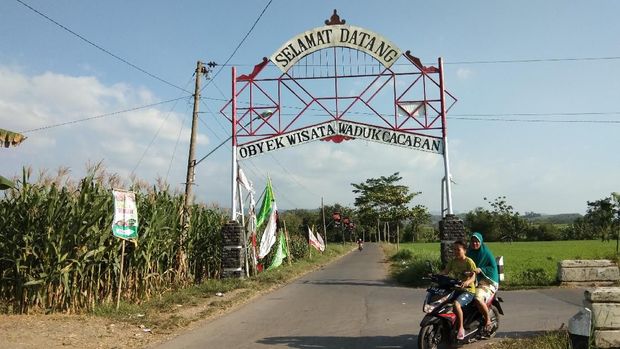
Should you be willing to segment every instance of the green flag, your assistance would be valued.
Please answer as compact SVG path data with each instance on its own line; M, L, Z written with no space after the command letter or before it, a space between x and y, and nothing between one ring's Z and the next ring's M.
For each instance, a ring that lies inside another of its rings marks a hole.
M279 243L274 257L271 264L268 269L271 269L276 268L281 265L284 259L288 254L285 237L283 232L281 231L279 235Z
M269 178L267 185L261 206L261 207L257 216L257 222L256 229L260 228L262 224L266 222L271 214L273 207L273 201L275 200L270 179Z

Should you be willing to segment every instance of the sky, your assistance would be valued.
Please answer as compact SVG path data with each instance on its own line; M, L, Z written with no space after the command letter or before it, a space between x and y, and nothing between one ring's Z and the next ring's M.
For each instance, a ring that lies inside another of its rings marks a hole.
M74 179L83 177L88 164L102 162L106 169L129 183L132 174L150 183L163 178L175 189L184 189L193 101L194 73L197 61L218 63L202 86L196 153L200 159L230 136L230 124L219 112L231 94L231 67L248 74L262 58L271 56L284 42L300 33L323 25L335 9L348 24L374 31L431 65L444 58L446 89L459 99L447 116L454 212L464 212L489 205L483 199L505 196L518 212L561 213L585 213L587 202L603 198L620 189L620 43L619 2L611 0L583 1L449 1L439 2L397 1L301 1L297 0L215 1L78 1L8 0L0 2L0 128L24 132L28 139L18 147L0 150L0 174L9 177L20 175L23 165L53 173L59 168L68 166ZM240 165L260 192L270 175L280 209L319 208L321 201L352 206L355 198L351 184L399 172L403 183L420 194L412 201L438 213L441 208L441 180L444 175L443 160L440 155L356 140L340 143L316 142L242 161ZM196 201L230 208L231 149L228 142L196 167ZM223 65L241 42L228 64Z

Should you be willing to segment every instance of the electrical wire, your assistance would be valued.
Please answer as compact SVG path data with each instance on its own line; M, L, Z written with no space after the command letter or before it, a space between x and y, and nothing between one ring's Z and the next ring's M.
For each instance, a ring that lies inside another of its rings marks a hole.
M513 59L503 60L491 60L453 61L443 62L444 65L473 64L504 64L533 63L556 62L595 61L601 61L620 60L620 56L603 56L601 57L572 57L550 58ZM244 64L231 63L221 66L253 67L253 64ZM356 67L363 66L372 66L375 64L347 64L343 63L338 66L349 66ZM410 66L410 63L397 63L393 66ZM320 67L320 64L307 64L308 67ZM437 62L424 62L423 65L430 65L437 64Z
M166 80L134 64L114 53L90 40L85 37L62 24L36 9L22 0L14 0L35 13L51 22L57 26L78 38L108 55L125 64L165 84L185 92L188 93L192 93L185 89Z
M183 119L174 148L173 147L173 152L171 158L166 174L164 181L165 182L167 183L168 179L172 166L173 162L178 146L180 142L181 135L184 127L185 121L185 119Z
M560 120L538 119L514 119L494 118L490 118L456 117L452 117L448 116L447 118L450 120L456 120L479 121L502 122L511 122L534 123L583 123L606 124L620 124L620 120Z
M28 130L20 131L20 133L27 133L45 130L58 127L92 120L106 117L119 115L125 113L139 110L176 101L187 98L192 96L184 96L177 98L168 100L149 104L136 107L113 112L74 120L57 124L50 125L32 129Z
M145 149L137 163L131 172L131 175L134 175L137 169L143 160L147 153L150 148L154 143L162 129L165 123L170 117L177 104L178 101L175 102L171 107L167 113L166 117L162 120L158 129L154 135L150 142ZM192 80L195 73L187 80L185 87L189 85ZM186 113L187 111L187 107L189 107L189 104L186 104Z
M608 56L606 57L583 57L561 58L551 58L529 59L496 60L465 61L445 62L444 61L443 65L468 64L502 64L525 63L531 63L554 62L581 61L620 60L620 56Z
M226 60L220 67L211 79L206 83L204 87L202 87L201 91L203 90L214 80L233 57L241 46L249 36L256 26L264 14L271 4L273 0L269 0L253 24L245 35L235 48L231 54Z

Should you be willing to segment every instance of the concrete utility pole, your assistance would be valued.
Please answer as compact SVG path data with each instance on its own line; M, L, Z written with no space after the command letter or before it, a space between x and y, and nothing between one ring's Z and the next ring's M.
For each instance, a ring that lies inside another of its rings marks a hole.
M195 146L200 98L200 81L201 75L207 73L207 69L201 61L198 61L195 73L195 88L192 121L187 173L185 185L185 194L184 201L181 224L181 232L178 256L179 268L184 269L186 264L185 261L185 255L183 246L190 226L190 215L189 208L192 201L192 186L194 185L196 160L195 157Z

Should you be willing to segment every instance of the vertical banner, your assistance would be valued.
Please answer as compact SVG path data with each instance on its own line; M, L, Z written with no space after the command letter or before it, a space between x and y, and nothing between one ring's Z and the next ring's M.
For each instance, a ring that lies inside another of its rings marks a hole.
M116 237L124 239L138 239L138 224L137 207L134 192L114 189L113 191L114 203L114 216L112 228L113 234Z

